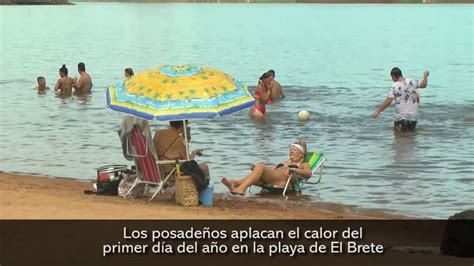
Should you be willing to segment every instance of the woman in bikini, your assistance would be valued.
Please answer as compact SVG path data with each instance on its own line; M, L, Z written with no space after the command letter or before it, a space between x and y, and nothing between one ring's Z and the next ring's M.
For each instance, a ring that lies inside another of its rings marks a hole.
M61 65L63 66L59 69L60 80L59 78L57 82L54 89L58 95L63 96L71 96L72 94L72 90L74 83L75 82L73 78L68 77L68 70L65 65Z
M158 156L159 160L174 160L176 159L183 160L187 159L186 151L185 140L182 136L186 129L189 142L191 139L191 133L188 121L185 129L183 121L179 120L180 121L169 121L170 126L168 129L158 130L155 134L153 140ZM159 167L161 167L165 175L167 175L174 170L175 164L163 164ZM189 154L189 158L192 160L197 156L203 156L203 149L196 149ZM210 176L209 172L209 168L207 164L201 163L199 166L207 178ZM174 180L173 176L170 180Z
M290 145L289 158L281 163L274 167L269 167L262 163L258 163L257 165L252 165L251 168L252 172L247 176L238 180L234 180L223 177L221 182L228 187L230 193L235 194L244 195L248 187L252 185L266 184L270 183L276 186L285 186L288 177L291 173L291 178L294 179L296 175L306 178L310 177L312 173L311 169L308 163L304 162L306 155L306 145L304 141L298 141Z
M271 77L270 73L266 72L259 79L259 83L255 91L255 98L257 101L254 107L251 108L250 113L251 117L258 118L264 118L266 111L266 105L271 103L271 91L267 88L266 84L266 80Z

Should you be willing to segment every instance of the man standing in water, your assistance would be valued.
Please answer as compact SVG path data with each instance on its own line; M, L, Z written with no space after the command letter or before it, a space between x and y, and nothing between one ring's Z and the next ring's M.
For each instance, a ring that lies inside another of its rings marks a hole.
M281 99L285 97L286 96L283 91L282 87L279 82L275 80L275 71L272 69L270 69L267 73L271 74L270 75L270 76L267 80L267 84L266 84L269 90L271 90L271 100L273 101Z
M80 93L90 93L93 85L90 76L86 71L85 66L86 65L82 62L78 64L78 71L80 75L80 78L75 80L74 85L75 90Z
M415 79L404 78L401 71L397 66L391 70L391 79L395 82L392 86L387 97L380 107L373 112L372 116L375 118L379 116L387 107L391 105L394 98L396 102L395 113L394 130L401 131L415 130L417 122L418 114L417 89L420 88L427 88L429 72L425 70L421 83Z

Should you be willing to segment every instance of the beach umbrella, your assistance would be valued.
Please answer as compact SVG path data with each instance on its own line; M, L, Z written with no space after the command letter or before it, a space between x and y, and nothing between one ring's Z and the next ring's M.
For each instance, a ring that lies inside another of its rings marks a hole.
M236 80L227 74L212 68L189 65L172 66L164 65L139 73L124 81L108 88L106 94L107 106L113 110L129 114L149 120L155 119L163 121L197 119L210 119L215 117L229 114L253 106L255 101L244 84ZM185 138L187 144L188 136L185 130Z
M113 110L129 114L149 120L155 119L163 121L193 119L208 119L221 115L225 115L253 106L255 101L245 85L226 74L215 69L191 65L175 66L164 65L142 72L114 86L109 87L107 91L107 106Z

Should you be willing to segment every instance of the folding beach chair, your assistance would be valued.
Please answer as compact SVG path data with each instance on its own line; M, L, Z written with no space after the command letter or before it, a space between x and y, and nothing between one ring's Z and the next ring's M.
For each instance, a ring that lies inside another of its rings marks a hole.
M326 160L326 156L322 153L312 152L307 153L304 163L307 162L312 170L312 176L316 173L318 174L318 178L316 182L308 182L309 178L304 178L296 175L296 179L292 183L289 175L287 179L286 183L284 187L276 186L273 184L269 184L257 185L263 189L261 190L266 190L272 193L282 193L283 196L286 196L286 192L289 190L292 192L299 193L301 192L305 183L312 184L317 184L321 181L324 163Z
M131 145L126 145L127 147L131 147L132 151L127 150L127 155L133 157L136 165L138 178L136 178L134 183L126 194L126 198L138 184L145 184L155 186L156 190L149 200L150 201L162 190L169 177L173 174L174 170L163 179L161 177L160 171L156 159L153 154L152 149L154 149L154 143L149 143L143 134L140 125L134 125L133 130L126 140L131 142Z

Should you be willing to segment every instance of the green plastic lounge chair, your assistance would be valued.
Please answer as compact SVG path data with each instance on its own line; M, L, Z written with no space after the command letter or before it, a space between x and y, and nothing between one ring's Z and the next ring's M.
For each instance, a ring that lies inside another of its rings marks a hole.
M296 193L296 192L301 193L304 183L316 184L320 182L322 177L322 174L324 163L326 160L326 156L322 153L313 152L309 152L306 156L305 160L309 165L312 170L312 175L314 175L317 171L319 176L316 182L308 182L309 178L306 179L302 177L297 176L295 182L290 182L291 178L288 177L286 184L284 187L275 186L274 184L267 184L259 185L263 190L267 190L271 193L282 193L283 196L286 196L286 192L289 190Z

